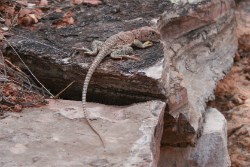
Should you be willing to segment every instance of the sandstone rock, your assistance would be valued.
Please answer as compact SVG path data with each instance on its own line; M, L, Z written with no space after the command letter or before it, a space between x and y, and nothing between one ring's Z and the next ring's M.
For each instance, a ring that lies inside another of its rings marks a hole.
M166 114L165 119L164 130L162 142L163 145L175 145L180 146L193 145L202 128L203 120L202 116L205 112L206 102L214 98L213 94L216 84L232 66L233 58L237 48L237 41L235 27L234 4L234 0L223 1L223 3L219 0L212 0L210 1L174 1L178 4L170 10L165 11L158 23L158 27L161 32L165 58L164 71L162 77L162 81L169 96L168 106L169 110Z
M118 1L112 0L102 5L90 8L86 6L80 7L72 6L77 21L75 25L59 29L51 28L54 22L58 20L53 13L46 15L33 32L20 28L13 28L14 36L9 37L9 41L22 57L30 68L46 86L57 93L73 80L77 82L64 93L66 98L80 99L82 84L87 69L94 58L79 54L72 56L72 47L78 44L82 46L89 46L93 39L104 40L114 34L147 25L162 14L161 18L158 22L158 28L162 35L163 48L159 43L148 49L135 50L135 54L139 54L142 59L136 62L132 60L124 61L114 61L107 58L96 71L90 84L88 97L88 101L93 101L108 104L124 105L154 99L161 100L168 103L167 112L164 116L164 133L162 139L162 145L182 146L195 145L196 141L202 130L204 116L207 101L213 99L213 91L218 80L222 78L231 66L233 61L233 57L237 47L237 41L235 33L234 1L206 0L174 0L170 1L162 0L142 1L136 0L129 4L126 0ZM4 53L20 66L12 49L8 47Z
M163 119L165 104L159 101L152 101L124 107L107 106L93 103L88 103L89 114L91 118L99 117L91 123L96 127L104 139L107 147L103 148L98 138L89 127L83 117L81 102L61 100L50 100L48 106L39 108L26 109L21 113L9 113L9 117L0 120L0 156L0 166L8 167L31 166L94 166L98 167L109 166L119 167L124 166L150 166L155 167L159 159L160 147L160 142L163 126Z
M76 21L73 25L64 27L59 29L55 27L54 23L61 19L60 14L54 11L54 8L46 14L33 31L19 27L12 29L14 35L8 39L13 46L18 52L31 70L43 84L55 94L59 92L74 80L75 84L62 94L62 97L67 99L80 100L83 81L86 73L95 56L88 56L81 53L72 54L73 50L72 47L90 47L92 41L97 40L104 41L111 36L122 31L127 31L144 26L151 26L163 11L172 6L169 1L161 0L150 0L143 3L139 0L129 2L126 0L110 0L100 5L90 7L86 5L77 5L67 4L71 1L64 1L60 2L60 6L71 6L73 16ZM139 55L140 60L114 60L109 57L105 58L95 72L89 86L87 100L106 104L125 105L133 103L157 99L166 100L166 94L165 90L159 81L162 73L163 55L163 46L159 43L154 43L154 46L146 49L135 49L134 55ZM7 47L5 53L15 64L26 70L11 48ZM68 12L67 7L63 8L62 13Z
M206 111L205 116L204 128L200 138L197 141L195 147L191 147L181 148L168 146L161 148L161 155L158 167L217 167L230 167L230 160L227 149L227 125L226 120L222 114L216 109L211 108Z

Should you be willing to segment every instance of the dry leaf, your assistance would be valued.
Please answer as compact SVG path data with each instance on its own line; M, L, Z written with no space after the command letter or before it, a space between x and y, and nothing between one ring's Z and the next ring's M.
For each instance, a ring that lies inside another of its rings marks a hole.
M74 24L75 21L73 17L73 13L70 11L66 13L65 12L63 19L55 22L53 24L57 26L57 28L60 28L65 27L65 26Z
M5 25L9 27L9 25L10 27L12 23L11 19L6 19L5 21Z
M21 112L22 108L22 106L18 104L15 105L13 110L16 112Z
M72 17L73 15L74 14L70 11L68 11L68 12L64 14L63 18Z
M44 14L42 10L37 8L32 10L32 14L35 14L37 19L41 19Z
M15 2L17 3L25 6L29 5L28 4L27 0L19 0L17 1Z
M4 12L12 16L14 15L15 11L13 7L8 7L4 10L6 11Z
M29 3L28 2L27 7L31 9L35 7L37 5L33 3Z
M31 13L31 10L27 9L21 9L19 13L19 17L24 17L26 15Z
M74 24L74 18L72 17L68 17L70 18L64 18L63 21L66 22L66 23L71 25Z
M102 1L98 0L83 0L83 3L94 5L97 5L102 4Z
M61 8L57 8L55 11L59 13L63 12L62 11Z
M29 15L34 21L36 24L38 21L38 20L35 14L29 14Z
M8 31L10 29L6 26L4 26L0 28L4 31Z
M34 14L29 14L19 20L19 24L20 24L24 26L29 26L34 24L38 22L38 20Z
M84 0L72 0L73 2L73 4L78 5L82 4Z
M0 41L4 39L4 34L0 32Z
M46 0L41 0L39 4L39 6L48 6L48 1Z

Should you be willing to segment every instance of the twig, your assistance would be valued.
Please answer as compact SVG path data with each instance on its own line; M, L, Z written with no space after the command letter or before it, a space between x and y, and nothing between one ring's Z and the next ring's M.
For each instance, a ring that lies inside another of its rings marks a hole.
M3 60L10 66L16 70L17 71L21 73L23 73L20 69L20 68L16 66L8 60L7 59Z
M4 70L3 68L4 72L4 75L7 76L6 68L5 61L5 60L3 56L2 51L0 49L0 54L2 62L1 60L2 65L3 63Z
M1 17L0 18L0 22L5 22L5 19Z
M52 98L55 99L59 98L60 95L74 83L76 81L72 81L70 84L61 91L56 95Z
M23 61L21 57L14 48L8 40L4 37L3 39L6 41L13 50L14 52L18 57L25 67L36 81L50 94L50 96L54 97L55 96L51 93L50 92L37 78L31 71L24 61Z
M244 127L244 124L239 125L241 126L236 127L232 130L231 131L228 135L228 137L232 136L233 134L243 127Z

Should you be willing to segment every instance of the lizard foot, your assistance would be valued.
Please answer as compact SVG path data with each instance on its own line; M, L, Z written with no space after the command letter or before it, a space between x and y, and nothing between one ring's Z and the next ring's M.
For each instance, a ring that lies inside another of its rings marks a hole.
M94 56L98 54L96 52L88 51L87 51L82 52L87 55Z
M144 48L152 46L154 44L150 41L147 41L143 43Z
M142 49L145 48L152 46L154 44L150 41L147 41L143 43L137 39L136 38L133 42L133 45L137 47Z
M95 117L93 117L88 119L91 121L96 120L99 118Z
M84 52L88 50L87 48L81 47L82 48L76 47L72 47L72 49L74 49L78 51L84 51Z
M83 47L79 48L75 47L72 48L79 52L83 52L84 54L92 56L96 56L98 52L98 50L91 51L90 49Z
M136 61L140 61L141 59L139 55L127 55L123 56L124 58L131 59Z

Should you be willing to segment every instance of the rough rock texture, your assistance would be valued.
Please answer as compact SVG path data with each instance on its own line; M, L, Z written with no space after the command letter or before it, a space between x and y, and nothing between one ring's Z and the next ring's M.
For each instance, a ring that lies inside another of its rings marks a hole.
M235 28L234 1L210 0L171 1L161 0L144 1L136 0L130 3L126 0L117 1L111 0L97 6L71 6L76 22L73 26L58 29L53 25L62 17L56 12L49 13L32 31L18 27L12 30L15 35L8 39L31 69L46 86L54 91L58 92L74 79L76 83L64 94L68 98L80 98L82 84L86 71L94 58L79 54L71 55L73 46L89 46L94 39L103 40L118 32L129 30L149 24L154 21L162 14L158 22L158 28L161 33L163 48L160 43L155 43L153 47L146 49L136 50L135 54L142 56L140 61L129 60L125 61L116 61L106 58L94 75L89 88L88 101L92 101L110 104L122 104L122 105L155 99L161 100L168 103L165 116L161 115L157 118L161 124L164 118L164 129L162 139L163 150L175 146L195 146L197 138L203 133L205 140L211 139L202 132L207 101L213 99L213 91L218 81L225 75L232 64L237 45L237 41ZM134 162L149 163L153 166L157 163L158 152L157 147L151 144L150 149L156 149L153 156L144 155L145 151L142 145L135 144L130 155L126 156L132 159L115 159L116 163L127 162L131 166ZM195 152L196 148L200 148L199 143L193 148L187 147L182 150L188 150L189 155L193 155L194 164L200 164L204 160L207 164L218 162L213 156L209 157L205 154L214 154L214 146L223 146L220 153L226 155L225 142L223 138L213 145L211 152ZM124 123L119 129L108 124L109 128L114 130L112 134L121 139L128 133L132 139L136 133L132 130L135 122L147 117L145 113L140 115L133 115L134 120L129 123L123 120L116 120L117 124ZM20 64L9 46L5 52L14 62ZM130 147L122 144L127 142L117 140L118 146L131 151ZM104 155L112 157L118 152L117 150L112 150ZM109 138L109 131L100 127L105 133L105 138ZM95 118L102 118L105 124L107 119L97 114ZM90 159L96 155L94 149L90 149L92 153ZM220 162L224 166L228 161L224 159ZM63 12L68 11L69 7L63 7ZM142 155L133 150L139 148ZM160 132L155 141L159 143ZM61 3L62 7L67 1L63 0ZM168 156L170 160L178 157ZM181 152L182 148L173 148ZM148 126L148 121L142 123ZM106 162L100 161L101 166ZM133 159L138 157L142 159Z
M121 31L126 31L153 24L163 11L171 7L171 3L164 0L153 0L141 2L140 0L135 0L129 4L126 0L110 0L97 6L75 5L70 4L68 0L63 0L56 4L51 3L51 11L47 11L48 14L31 31L27 28L17 27L12 30L14 34L9 40L33 72L44 85L55 93L57 93L67 86L70 82L75 81L74 85L64 92L63 97L69 99L76 99L80 100L83 81L86 73L94 57L85 55L82 52L73 56L73 52L72 47L90 47L92 40L99 40L103 41L109 37ZM113 60L107 57L98 68L91 79L87 100L101 103L112 104L127 104L154 99L166 99L166 94L164 89L159 81L161 77L163 57L163 51L161 43L155 43L154 46L146 49L136 49L135 54L139 55L141 60L137 61L133 60ZM70 11L72 11L75 24L60 28L55 25L63 18L63 14ZM5 50L5 55L11 57L13 62L23 67L19 60L10 47ZM63 9L61 14L54 10L57 6Z
M95 133L93 133L83 118L81 103L76 101L54 100L50 100L49 106L38 108L26 109L21 113L9 113L10 117L0 120L0 166L4 167L37 166L82 166L86 167L90 166L101 167L142 166L150 166L155 167L159 159L160 147L160 141L163 129L163 119L165 104L159 101L152 101L144 103L140 103L130 106L122 107L106 106L92 103L88 103L88 108L91 116L101 118L91 122L105 138L106 148L104 149Z
M194 145L196 139L202 129L203 119L202 115L205 114L206 102L213 99L213 91L217 83L231 67L233 62L233 58L237 48L237 41L235 27L234 0L223 1L217 0L210 0L208 1L195 1L191 3L186 3L180 4L171 10L166 10L157 24L162 35L162 39L164 46L164 53L165 57L164 70L162 77L163 82L169 96L168 106L169 110L165 117L164 131L162 141L163 145L170 145L185 146L188 144Z
M250 41L250 27L250 11L249 9L250 5L248 0L236 0L237 9L236 7L237 30L239 39L239 48L238 53L235 58L235 63L229 74L221 81L219 82L215 92L216 97L214 101L210 102L210 105L219 109L225 116L228 121L228 149L232 164L232 167L246 167L250 166Z
M222 114L216 109L210 108L205 112L205 118L204 129L200 138L199 138L195 147L178 148L174 147L165 147L161 149L161 155L158 167L230 167L230 159L228 155L227 146L227 125L226 120Z

